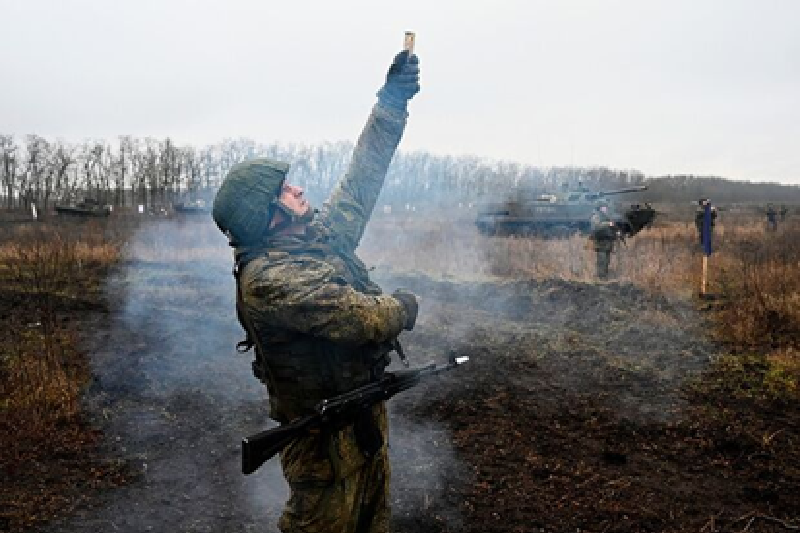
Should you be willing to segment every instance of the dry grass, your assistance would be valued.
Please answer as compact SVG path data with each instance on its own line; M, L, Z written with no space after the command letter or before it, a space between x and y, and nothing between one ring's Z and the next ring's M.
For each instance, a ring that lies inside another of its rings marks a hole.
M80 229L38 225L18 228L12 238L0 244L0 275L2 279L3 295L9 308L4 310L3 321L7 327L2 346L2 370L4 377L0 385L4 400L5 422L16 426L15 430L34 435L46 433L57 424L77 414L81 381L85 376L85 365L77 353L75 334L63 318L72 305L95 298L103 272L117 260L119 247L105 239L99 228L88 226Z
M479 278L559 278L572 281L593 282L595 277L595 253L586 236L576 235L561 239L545 239L533 237L489 237L478 235L471 223L465 220L452 223L398 220L382 217L368 231L361 249L362 255L368 263L397 271L418 271L434 276L469 280ZM685 224L651 229L617 247L611 266L617 281L632 283L663 292L690 294L700 261L694 242L694 229Z
M800 222L782 225L778 232L768 232L761 220L748 220L738 224L719 224L714 234L714 253L709 259L707 291L717 297L709 308L718 339L738 350L747 349L771 367L767 375L783 380L785 393L798 392L790 384L800 380ZM526 237L486 237L477 235L469 220L444 223L435 221L405 220L383 216L376 219L365 238L361 251L366 262L391 271L417 271L436 277L467 281L484 278L538 279L551 277L586 283L594 283L595 254L586 237L576 235L562 239L546 239ZM611 269L614 281L633 284L670 297L690 298L698 294L701 282L702 256L693 223L672 222L644 231L617 248L612 258Z
M729 303L720 310L720 336L732 344L767 349L800 348L800 225L783 228L780 232L755 235L743 229L734 233L729 251L720 258L720 271L718 287Z
M98 304L99 288L105 272L117 260L119 245L109 241L100 227L90 225L58 227L42 224L33 226L19 226L5 234L0 246L0 411L0 463L6 480L0 493L0 525L5 524L12 529L30 523L66 505L62 492L64 484L94 483L105 469L82 470L81 464L90 464L97 435L83 420L80 409L80 394L89 374L88 361L78 348L76 333L70 319L77 312ZM45 464L50 475L42 478L33 464ZM59 465L59 459L78 457L66 466Z
M157 262L195 262L203 268L231 265L231 253L224 239L209 221L162 221L134 228L87 223L64 226L21 226L0 236L0 408L3 439L0 457L4 468L30 460L44 461L55 450L80 450L94 442L91 432L81 425L79 396L89 371L85 356L79 352L70 316L99 300L99 287L107 270L121 260ZM797 398L800 379L800 224L784 227L777 233L766 233L762 224L753 222L739 226L720 225L716 234L716 252L710 260L710 291L719 295L712 312L720 339L758 359L759 391ZM555 277L577 282L594 283L595 254L582 236L554 240L479 236L470 221L395 217L380 214L372 221L359 251L366 264L397 272L419 272L434 277L466 281L492 279ZM646 230L618 248L610 265L616 281L631 283L670 297L690 297L698 291L701 259L693 225L674 223ZM46 487L37 499L19 497L13 485L0 492L4 504L16 498L21 502L10 522L41 507ZM750 373L751 366L734 357L722 371L732 381ZM647 319L663 320L656 312Z
M767 386L769 390L778 395L784 396L797 397L800 392L800 351L795 347L785 347L777 350L768 355L767 359L769 363L771 371L768 375L767 380Z

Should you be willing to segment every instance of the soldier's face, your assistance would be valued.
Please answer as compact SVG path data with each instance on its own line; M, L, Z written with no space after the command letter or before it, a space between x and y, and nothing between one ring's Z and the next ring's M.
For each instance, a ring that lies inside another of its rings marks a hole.
M304 195L304 189L299 186L287 184L284 184L279 198L282 203L290 210L297 215L301 216L307 213L311 207Z

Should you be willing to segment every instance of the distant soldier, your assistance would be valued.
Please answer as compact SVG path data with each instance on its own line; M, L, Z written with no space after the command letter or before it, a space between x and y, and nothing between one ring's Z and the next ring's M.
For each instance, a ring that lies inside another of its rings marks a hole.
M644 228L650 228L653 226L653 222L655 218L655 210L650 202L645 202L644 205L644 210L652 214L648 219L647 223L645 224Z
M781 222L785 222L787 217L788 211L787 207L785 205L781 205L780 212L779 210L780 220Z
M767 226L768 231L777 231L778 219L778 213L772 203L768 204L766 211Z
M695 224L697 231L700 245L703 246L704 241L703 228L704 224L705 208L710 202L708 198L701 198L698 202L698 207L695 214ZM716 207L711 205L711 216L710 227L712 234L717 215Z
M608 213L608 206L605 204L601 204L596 207L591 219L591 235L590 237L594 244L594 249L596 253L596 274L597 278L603 280L608 279L611 254L614 248L614 244L618 237L617 229L612 219Z

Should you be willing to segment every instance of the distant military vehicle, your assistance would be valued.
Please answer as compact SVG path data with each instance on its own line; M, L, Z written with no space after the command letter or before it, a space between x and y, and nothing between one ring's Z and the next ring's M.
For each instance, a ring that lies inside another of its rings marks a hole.
M195 199L193 200L188 200L181 202L174 203L173 206L174 211L178 213L191 214L206 214L211 212L205 200L201 199Z
M589 233L591 226L591 217L595 208L602 203L607 203L606 197L647 190L647 186L637 186L605 191L593 191L581 185L572 191L566 184L559 193L541 194L534 197L521 195L516 198L497 203L488 203L479 207L476 224L480 232L487 235L520 235L563 236L578 232ZM619 211L609 204L609 210L622 236L632 236L653 222L656 212L648 203L642 205L634 204Z
M81 201L74 204L67 203L55 204L54 209L60 215L86 217L105 217L110 215L111 211L111 207L107 205L103 205L93 198L86 197Z

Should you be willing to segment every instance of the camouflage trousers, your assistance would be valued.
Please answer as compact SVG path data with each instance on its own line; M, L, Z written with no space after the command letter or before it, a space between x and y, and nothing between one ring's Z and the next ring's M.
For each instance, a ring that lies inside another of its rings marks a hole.
M699 229L698 232L698 237L700 246L702 247L704 243L704 233L702 229ZM712 237L713 237L713 232L711 233Z
M612 250L605 248L596 248L596 275L598 279L607 279L609 275L609 268Z
M384 436L384 443L380 451L372 458L366 459L358 448L352 426L330 435L319 433L309 435L292 443L281 454L281 462L285 478L290 485L291 494L278 525L283 533L387 533L390 513L388 498L390 474L386 442L387 421L385 408L382 403L373 409L373 415Z

